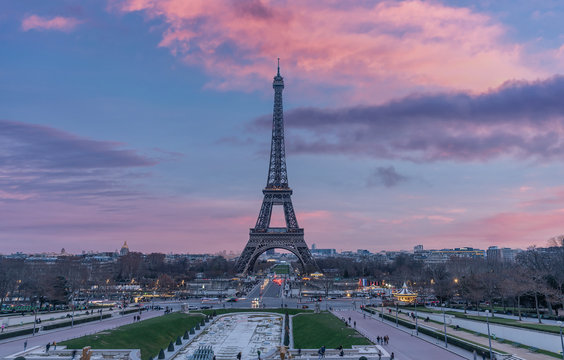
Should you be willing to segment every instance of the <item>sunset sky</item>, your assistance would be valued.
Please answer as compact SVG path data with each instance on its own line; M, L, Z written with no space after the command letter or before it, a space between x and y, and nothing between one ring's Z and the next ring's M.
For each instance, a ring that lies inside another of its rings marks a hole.
M284 97L288 175L299 225L305 228L305 241L320 248L384 250L410 249L419 243L429 248L547 245L548 238L564 233L564 4L559 0L340 1L196 0L5 0L0 5L0 253L54 251L115 250L126 240L133 251L198 253L242 250L257 219L267 175L273 96L272 82L278 56L285 81ZM281 210L272 223L280 224Z

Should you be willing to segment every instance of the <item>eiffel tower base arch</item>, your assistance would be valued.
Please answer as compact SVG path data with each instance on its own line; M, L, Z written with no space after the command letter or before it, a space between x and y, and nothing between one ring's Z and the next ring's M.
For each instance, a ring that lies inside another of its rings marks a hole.
M300 266L300 270L302 274L310 273L318 270L315 260L313 259L304 239L303 229L299 229L300 231L291 233L281 232L255 232L251 228L250 238L237 263L236 268L239 273L246 275L252 272L258 257L265 252L271 249L283 249L289 251L294 254L297 258Z

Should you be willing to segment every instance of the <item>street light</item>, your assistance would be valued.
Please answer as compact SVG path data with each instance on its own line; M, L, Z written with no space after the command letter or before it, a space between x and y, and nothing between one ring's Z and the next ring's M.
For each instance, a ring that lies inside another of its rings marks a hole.
M396 327L399 327L398 320L398 303L396 303Z
M564 325L562 321L558 321L557 323L560 328L560 335L562 351L562 356L563 360L564 360L564 346L563 331L563 327Z
M445 310L446 304L442 304L443 313L443 317L444 333L445 348L448 348L447 334L446 325L446 314ZM491 360L491 357L490 358Z
M492 353L491 338L490 334L489 317L489 310L485 310L487 321L488 337L489 343L489 347L490 359L494 358L491 356L493 355Z
M417 309L416 305L417 307L417 296L416 296L414 304L415 314L415 320L416 332L416 336L418 336L418 322Z
M384 299L382 294L381 299L381 308L382 314L381 319L383 323L384 320Z

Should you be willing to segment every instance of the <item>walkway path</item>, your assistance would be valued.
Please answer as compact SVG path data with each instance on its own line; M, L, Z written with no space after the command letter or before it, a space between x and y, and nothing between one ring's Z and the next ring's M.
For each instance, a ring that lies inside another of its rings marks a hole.
M388 335L390 339L389 344L383 346L390 354L393 352L396 360L415 360L428 359L457 360L464 359L465 357L455 354L419 338L413 336L388 324L372 318L368 316L366 318L357 311L351 310L332 311L336 317L348 319L350 316L352 325L356 320L356 330L375 343L377 336L383 336Z
M544 360L555 359L547 355L532 352L526 349L514 346L504 343L492 340L492 347L501 351L521 357L528 360ZM447 334L457 336L479 344L487 348L489 346L488 339L468 332L453 329L447 326ZM427 322L423 323L421 319L422 316L431 316L431 314L424 313L420 313L419 325L430 327L440 332L444 332L444 325L431 322ZM400 319L415 323L410 317L404 314L397 315ZM483 324L484 329L482 329L481 333L487 333L487 325ZM537 332L538 336L545 336L550 334L548 334ZM391 316L395 316L395 310L392 310ZM456 318L452 319L453 325ZM442 322L442 314L440 319Z

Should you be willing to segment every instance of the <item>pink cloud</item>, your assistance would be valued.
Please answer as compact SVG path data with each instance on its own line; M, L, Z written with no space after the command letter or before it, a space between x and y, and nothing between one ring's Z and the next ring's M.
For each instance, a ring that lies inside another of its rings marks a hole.
M150 18L162 19L167 26L159 46L165 47L188 63L205 68L213 78L210 85L220 88L256 87L256 79L263 81L272 78L275 58L282 57L283 72L294 79L299 78L312 86L323 84L351 88L348 95L358 100L374 102L376 95L387 98L423 87L465 89L480 91L502 84L505 80L515 78L534 79L545 74L542 70L532 68L525 62L522 45L507 42L504 38L507 29L486 15L477 13L467 8L451 7L436 2L410 1L383 1L372 4L365 3L347 6L318 1L295 1L281 2L254 0L244 1L220 0L216 1L152 0L116 0L113 6L123 12L143 12Z
M46 17L42 17L37 15L29 15L24 18L21 25L23 31L28 31L33 29L38 30L57 30L61 31L68 32L72 30L82 22L75 18L58 16L50 18Z

